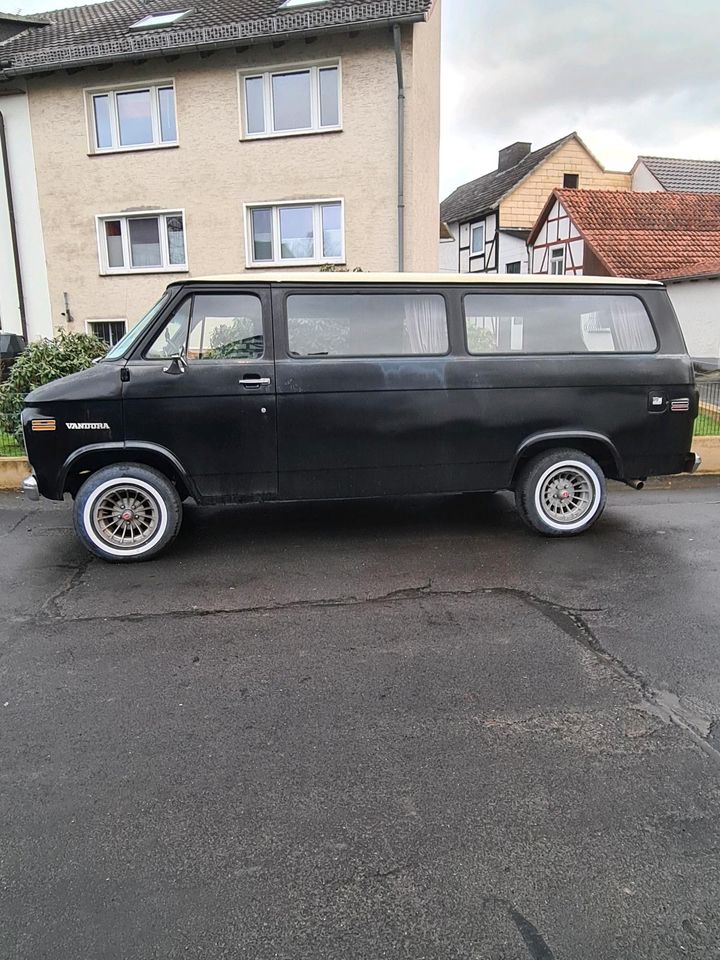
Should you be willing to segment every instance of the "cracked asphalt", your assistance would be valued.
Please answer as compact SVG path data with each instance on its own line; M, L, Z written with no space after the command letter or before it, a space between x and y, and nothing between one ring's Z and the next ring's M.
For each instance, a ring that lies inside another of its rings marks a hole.
M170 553L150 564L118 567L91 560L72 537L69 505L27 505L13 495L0 495L0 959L5 960L146 960L163 958L322 960L656 960L720 956L720 480L688 478L638 493L613 486L605 518L589 536L561 542L537 539L520 524L506 495L187 510L183 532Z

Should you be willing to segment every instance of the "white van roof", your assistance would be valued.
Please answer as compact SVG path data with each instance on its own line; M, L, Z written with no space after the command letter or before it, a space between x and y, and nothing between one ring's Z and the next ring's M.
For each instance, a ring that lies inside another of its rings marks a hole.
M557 286L588 285L624 285L663 286L660 281L610 277L556 275L516 274L394 273L299 271L294 272L251 270L242 274L194 277L193 281L227 283L300 283L405 284L413 285L432 284L490 285L495 284L549 284Z

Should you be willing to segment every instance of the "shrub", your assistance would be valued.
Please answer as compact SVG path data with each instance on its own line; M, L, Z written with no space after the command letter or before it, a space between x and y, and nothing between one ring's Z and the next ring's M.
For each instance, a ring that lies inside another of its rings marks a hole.
M85 334L69 334L62 332L53 340L46 339L31 344L14 364L7 381L0 386L0 428L22 440L20 419L25 398L32 390L42 385L91 367L92 361L107 354L107 345L97 337Z

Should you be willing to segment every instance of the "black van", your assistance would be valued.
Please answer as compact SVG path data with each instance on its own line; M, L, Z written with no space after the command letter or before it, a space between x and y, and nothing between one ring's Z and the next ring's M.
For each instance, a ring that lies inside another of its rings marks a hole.
M384 496L512 489L522 518L543 535L568 537L588 529L604 511L606 476L638 485L645 477L694 471L699 461L690 451L698 402L691 363L667 293L660 283L581 277L332 274L247 275L172 283L158 304L92 369L39 388L28 396L22 422L33 474L23 485L28 496L58 500L71 493L77 534L90 551L109 561L135 561L156 555L177 536L185 498L202 504Z

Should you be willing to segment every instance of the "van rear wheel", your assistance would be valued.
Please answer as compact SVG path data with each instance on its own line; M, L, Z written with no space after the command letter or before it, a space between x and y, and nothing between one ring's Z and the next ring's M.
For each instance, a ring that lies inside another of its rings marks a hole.
M79 491L74 504L74 523L76 534L89 551L107 562L124 563L147 560L163 551L176 537L182 521L182 505L177 489L161 472L143 465L130 463L113 465L99 470L88 478Z
M548 537L565 537L577 535L589 529L603 513L606 503L606 484L602 469L594 459L579 450L565 448L544 452L533 459L522 469L515 488L516 507L524 522L534 530Z

